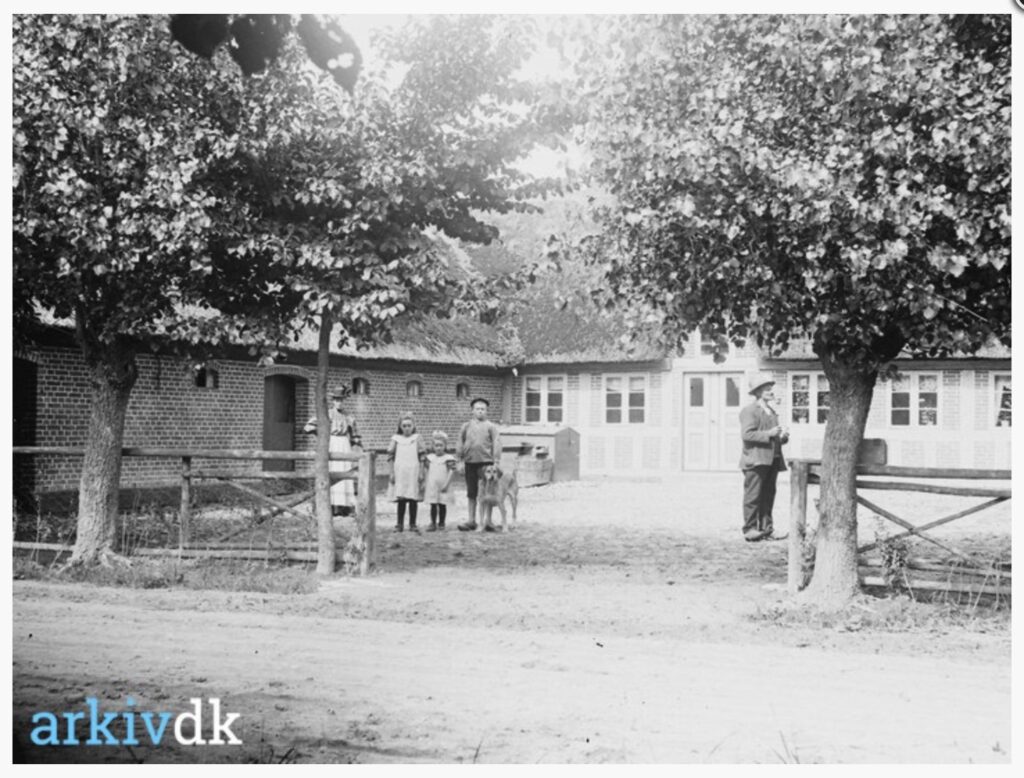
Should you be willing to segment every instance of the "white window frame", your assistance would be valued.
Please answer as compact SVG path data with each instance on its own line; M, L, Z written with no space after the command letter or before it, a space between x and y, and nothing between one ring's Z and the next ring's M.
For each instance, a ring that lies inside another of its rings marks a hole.
M787 378L787 395L785 399L786 414L783 426L803 427L824 429L827 421L818 421L819 406L818 401L818 377L828 380L823 371L807 370L789 371ZM794 405L795 377L808 376L808 422L798 422L793 417ZM831 410L831 386L829 386L830 400L828 410Z
M220 389L220 371L217 366L210 364L196 364L193 369L193 387L203 391L214 391Z
M1001 429L1012 430L1012 371L1007 370L1005 371L991 371L989 379L989 399L990 405L989 422L992 427L996 429ZM1011 405L1010 409L1011 419L1011 425L1000 425L997 423L1000 410L1000 399L998 395L997 379L1005 376L1010 379L1011 385Z
M642 426L648 424L650 401L650 379L648 373L618 373L602 375L602 406L603 410L602 421L604 425L627 426L633 425ZM629 397L630 379L642 378L643 384L644 403L643 407L644 417L643 421L629 421ZM623 379L623 403L619 409L622 413L621 419L617 422L608 420L608 412L609 408L607 404L609 379Z
M696 356L702 359L709 360L713 360L713 354L710 350L705 354L705 346L715 342L710 338L705 337L702 331L699 328L696 332ZM729 343L725 352L723 362L733 356L734 348L733 344Z
M522 387L522 416L524 424L539 425L566 424L568 379L566 374L533 374L523 376ZM563 418L559 421L551 421L547 418L552 407L549 402L549 397L551 393L549 385L552 379L562 381L561 393L562 397L561 409ZM530 380L540 380L540 406L527 406L528 384ZM527 407L539 408L539 419L530 421L527 417Z
M909 424L894 424L893 419L893 396L896 385L895 379L889 381L887 405L887 427L891 429L937 429L941 427L943 417L942 398L942 371L900 371L900 377L909 379L910 383L909 392ZM934 425L920 425L920 382L922 377L934 377L936 381L936 403L935 407L936 421Z

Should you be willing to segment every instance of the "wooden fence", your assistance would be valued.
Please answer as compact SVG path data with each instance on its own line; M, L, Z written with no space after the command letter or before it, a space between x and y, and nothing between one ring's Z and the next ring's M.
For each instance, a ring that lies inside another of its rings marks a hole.
M892 537L890 541L912 536L918 537L941 548L958 560L957 570L995 580L996 586L986 586L984 581L969 588L973 592L1010 595L1010 571L991 568L950 545L928 535L927 531L1002 503L1012 498L1010 487L969 486L866 479L861 476L927 479L1009 481L1012 473L1008 470L903 467L873 464L857 465L855 485L858 491L869 490L915 492L965 497L986 497L987 501L916 526L857 493L856 501L881 517L901 527L904 531ZM807 495L809 485L820 484L821 460L797 459L790 462L791 518L787 579L789 593L795 593L804 585L804 558L803 547L806 535ZM949 567L912 562L908 567L935 572L950 571ZM919 581L914 585L922 589L951 589L932 581ZM866 585L884 585L884 578L870 575L861 578ZM857 548L858 556L877 547L878 543L868 543Z
M193 486L196 481L208 479L225 485L271 507L271 516L284 512L315 523L315 515L297 510L296 505L313 497L313 490L308 490L288 503L275 499L247 485L242 481L314 479L313 473L263 471L254 473L240 473L194 467L194 460L204 459L261 461L266 460L314 461L317 454L311 451L274 451L264 450L125 447L121 450L124 457L169 458L181 460L180 483L181 494L179 512L180 551L185 550L204 551L233 550L212 548L209 544L200 549L188 549L191 539ZM330 461L349 461L356 464L352 471L330 473L332 483L342 480L354 480L358 483L355 513L358 538L356 545L361 548L359 571L365 576L376 564L376 502L375 497L376 451L359 453L329 452ZM14 454L83 456L84 449L71 447L22 447L13 447ZM227 541L229 537L225 536L219 540Z

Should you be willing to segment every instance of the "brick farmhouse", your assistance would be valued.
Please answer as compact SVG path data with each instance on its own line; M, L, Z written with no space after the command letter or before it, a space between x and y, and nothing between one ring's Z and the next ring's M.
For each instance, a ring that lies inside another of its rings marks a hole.
M468 414L468 400L479 395L491 401L491 419L508 424L572 428L579 433L579 471L583 477L665 478L684 470L732 470L738 465L738 408L747 401L745 375L754 370L771 370L778 382L782 417L793 431L788 456L819 457L828 409L828 386L819 364L808 350L797 348L777 359L766 359L754 349L733 349L723 363L714 363L707 343L696 332L684 354L676 356L644 348L632 353L583 341L553 321L544 338L524 338L525 350L512 366L490 328L447 333L447 338L412 337L369 351L332 353L330 381L356 387L350 403L367 447L384 449L402 412L412 411L423 433L442 428L453 437ZM311 416L316 354L300 345L281 363L266 368L241 349L231 349L201 365L159 352L139 358L140 377L131 397L125 432L125 446L308 450L314 440L301 429ZM1011 455L1011 391L1009 350L994 348L966 359L898 360L899 378L878 383L865 436L886 440L889 464L947 467L1009 468ZM32 348L14 352L15 444L81 447L85 441L89 388L85 364L68 330L53 328ZM77 489L80 461L76 456L16 457L16 489L36 493ZM181 465L174 459L127 458L121 482L127 487L175 483ZM217 468L251 469L251 463L224 461Z

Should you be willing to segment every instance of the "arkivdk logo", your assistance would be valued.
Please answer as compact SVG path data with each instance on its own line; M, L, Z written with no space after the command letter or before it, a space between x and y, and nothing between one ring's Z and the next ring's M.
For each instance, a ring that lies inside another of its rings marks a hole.
M136 710L136 701L131 697L126 698L125 710L110 712L101 710L95 697L86 697L87 711L56 712L42 711L32 714L31 742L39 746L108 746L159 745L173 734L173 738L181 745L242 745L242 740L235 736L231 728L241 715L235 712L225 714L222 721L220 698L208 699L208 716L204 717L204 707L202 698L190 698L191 709L179 713ZM204 723L209 723L209 737L204 737Z

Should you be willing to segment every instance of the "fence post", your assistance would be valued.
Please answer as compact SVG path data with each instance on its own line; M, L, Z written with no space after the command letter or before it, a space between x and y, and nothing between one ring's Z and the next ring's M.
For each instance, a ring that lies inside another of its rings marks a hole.
M809 463L804 460L796 460L791 463L790 480L791 506L790 511L790 526L788 556L788 590L791 595L797 592L803 587L803 544L805 536Z
M180 534L180 542L182 546L187 545L190 541L191 503L191 456L184 456L181 458L182 466L181 500L179 512Z
M359 518L358 525L361 534L362 548L362 557L360 561L360 574L366 576L375 565L375 514L376 506L375 483L375 451L364 452L359 461L358 468L358 502L357 509Z

